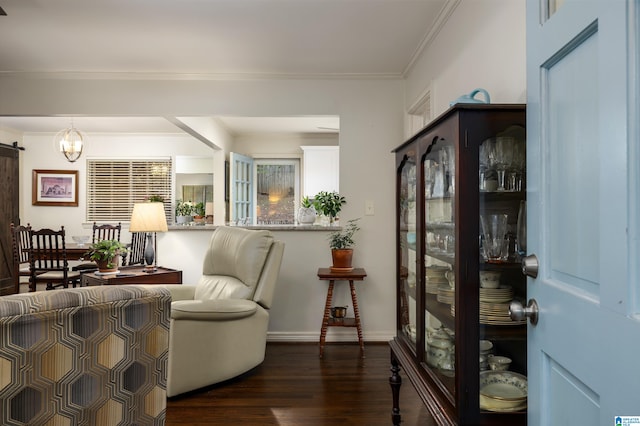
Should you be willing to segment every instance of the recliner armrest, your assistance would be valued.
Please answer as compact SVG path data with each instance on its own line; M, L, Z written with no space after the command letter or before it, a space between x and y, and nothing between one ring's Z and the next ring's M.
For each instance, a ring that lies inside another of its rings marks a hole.
M235 320L251 316L257 311L258 306L254 301L241 299L220 299L218 300L185 300L175 301L171 303L171 319L178 320L182 319L203 321L222 321Z
M164 284L157 284L154 286L161 286L169 291L171 295L172 301L189 300L193 300L195 292L195 286L191 285L186 285Z

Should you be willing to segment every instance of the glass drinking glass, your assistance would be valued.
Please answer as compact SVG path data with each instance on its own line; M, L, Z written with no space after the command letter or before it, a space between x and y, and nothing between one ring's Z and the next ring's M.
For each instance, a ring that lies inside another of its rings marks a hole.
M514 141L512 148L513 153L511 163L508 173L508 189L511 191L522 191L522 184L526 163L526 149L525 140L518 139Z
M488 262L498 262L507 260L509 246L507 236L507 232L508 214L486 214L481 216L481 224L483 236L483 241L482 246L484 259Z
M527 237L527 226L526 201L521 199L520 203L517 221L516 237L517 245L517 252L520 257L524 257L526 255Z
M487 139L480 144L479 151L479 188L481 191L485 191L489 190L487 186L486 182L489 176L489 170L494 166L495 160L495 139Z
M496 137L495 152L496 163L495 166L498 176L498 191L506 191L505 180L507 169L511 166L513 157L513 146L515 139L512 137Z

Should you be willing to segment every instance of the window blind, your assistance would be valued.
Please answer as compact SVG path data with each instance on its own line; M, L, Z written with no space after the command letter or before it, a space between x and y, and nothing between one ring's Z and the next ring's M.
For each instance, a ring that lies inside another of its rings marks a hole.
M172 163L171 158L165 159L143 159L129 160L123 159L113 160L91 159L87 160L87 222L105 222L122 221L129 222L134 203L144 202L148 197L153 195L162 197L165 201L164 208L167 221L170 222L171 214Z

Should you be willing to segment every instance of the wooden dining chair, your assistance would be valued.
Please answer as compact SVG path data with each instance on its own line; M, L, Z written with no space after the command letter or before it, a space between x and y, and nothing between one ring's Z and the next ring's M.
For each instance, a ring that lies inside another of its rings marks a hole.
M121 229L121 224L119 221L117 225L107 224L98 225L95 221L93 224L93 229L92 244L104 240L115 240L120 241Z
M13 266L13 276L15 289L15 293L19 293L20 289L21 277L30 277L29 256L29 252L31 245L29 232L31 229L30 223L25 226L21 225L15 225L11 222L10 226L12 238Z
M119 221L117 225L107 224L98 225L95 221L92 228L93 229L92 238L92 245L103 240L115 240L120 241L121 229L121 224ZM83 262L72 267L72 271L76 271L83 273L94 272L98 270L96 262Z
M146 232L131 232L131 243L127 244L128 251L123 258L123 266L128 266L140 264L144 264L144 253L146 241Z
M36 231L32 229L29 231L31 246L29 255L30 269L30 291L35 291L38 283L46 282L46 289L49 290L60 287L67 288L70 284L74 287L80 284L81 273L77 271L70 271L66 254L64 225L58 232L51 229L45 228Z

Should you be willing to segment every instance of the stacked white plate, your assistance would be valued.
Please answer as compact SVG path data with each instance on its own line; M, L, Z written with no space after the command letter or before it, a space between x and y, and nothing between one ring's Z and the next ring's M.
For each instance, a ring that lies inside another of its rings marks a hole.
M494 289L480 288L480 300L479 304L480 318L480 323L490 325L519 325L527 321L512 321L509 315L509 305L513 297L514 292L512 286L504 285Z
M511 412L524 410L527 406L527 395L528 389L527 378L520 374L509 371L482 371L480 374L480 408L484 410L498 412Z
M437 301L446 304L453 304L455 295L455 289L451 288L449 284L445 285L439 285L437 293Z
M443 266L438 266L434 265L426 268L426 278L425 293L437 295L439 287L443 285L449 286L448 281L445 276L445 274L450 268Z
M512 286L507 285L502 285L495 289L483 288L479 288L479 294L480 302L495 303L499 303L510 302L512 299L514 294Z

